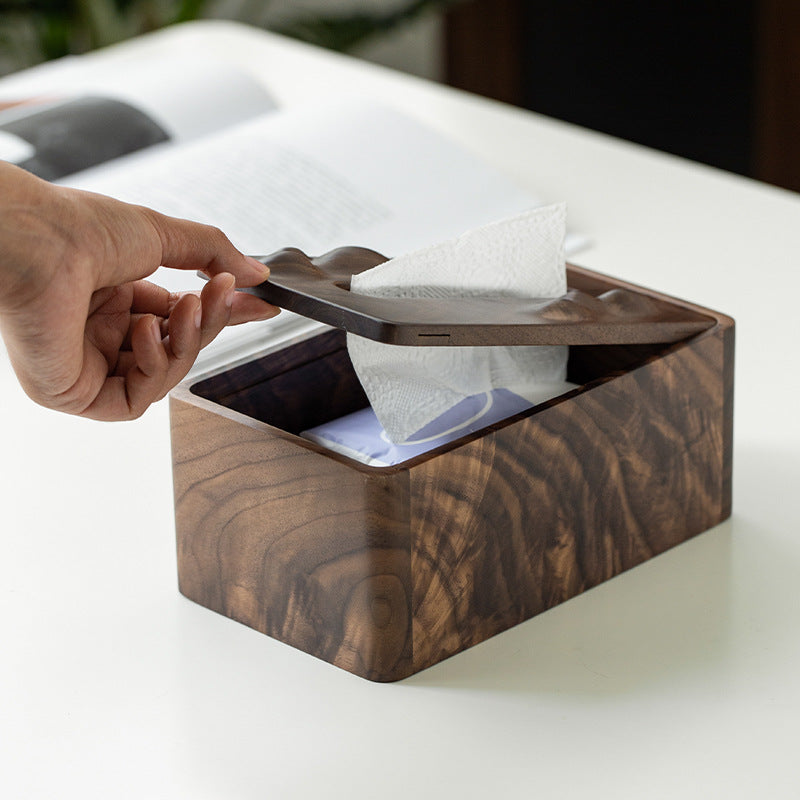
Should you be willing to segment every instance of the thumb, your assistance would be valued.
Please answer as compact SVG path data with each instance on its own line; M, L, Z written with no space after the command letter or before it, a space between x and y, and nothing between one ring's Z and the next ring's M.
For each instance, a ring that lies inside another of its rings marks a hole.
M155 230L160 244L160 265L170 268L202 271L210 277L223 272L234 275L238 287L254 286L266 280L269 275L269 268L257 261L242 254L219 228L187 220L170 217L149 209L141 209Z
M81 192L96 220L101 220L105 241L101 256L96 262L96 288L114 286L148 277L160 266L185 270L200 270L211 276L223 272L233 274L238 286L253 286L266 280L269 274L267 267L239 252L221 230L212 226L168 216L146 207L128 204L108 197Z

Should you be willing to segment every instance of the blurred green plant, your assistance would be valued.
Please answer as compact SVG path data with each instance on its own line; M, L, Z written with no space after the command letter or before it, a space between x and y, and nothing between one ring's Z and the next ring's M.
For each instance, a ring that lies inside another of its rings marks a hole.
M380 12L357 12L335 15L305 15L280 26L274 27L275 31L294 38L341 52L348 52L374 36L390 32L400 26L409 23L423 14L438 9L444 9L457 3L462 0L416 0L391 10Z
M265 8L269 6L269 0L241 0L237 3L221 3L217 0L0 0L0 74L65 55L81 53L170 25L200 18L228 18L264 27L304 41L347 53L375 36L389 32L433 10L445 8L461 0L412 0L388 10L362 11L339 13L304 13L275 25L264 24Z

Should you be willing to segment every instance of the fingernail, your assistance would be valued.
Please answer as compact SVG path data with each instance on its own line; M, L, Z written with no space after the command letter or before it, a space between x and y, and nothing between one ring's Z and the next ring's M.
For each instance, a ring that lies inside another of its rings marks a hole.
M161 331L160 320L156 317L154 317L151 324L151 329L153 337L156 343L161 344L162 339L161 335Z
M281 310L280 308L272 306L268 306L259 316L255 317L253 321L258 321L271 319L279 314Z
M232 306L235 293L235 285L231 286L226 295L225 302L227 307L229 308Z
M246 259L250 265L256 269L260 274L262 274L265 280L267 279L270 273L269 269L266 265L254 258L247 256Z
M198 306L198 307L194 315L194 322L195 326L198 330L201 328L202 320L202 306Z

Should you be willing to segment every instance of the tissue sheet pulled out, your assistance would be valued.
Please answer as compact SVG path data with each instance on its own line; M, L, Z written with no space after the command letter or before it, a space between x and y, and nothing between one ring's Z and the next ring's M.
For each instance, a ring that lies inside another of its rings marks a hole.
M506 389L536 404L566 391L567 346L451 347L411 347L382 344L348 333L348 350L352 363L376 415L391 442L401 443L465 398L495 389ZM351 278L351 291L369 296L416 298L503 296L535 298L560 296L567 291L564 250L566 203L539 208L468 232L455 239L395 258Z

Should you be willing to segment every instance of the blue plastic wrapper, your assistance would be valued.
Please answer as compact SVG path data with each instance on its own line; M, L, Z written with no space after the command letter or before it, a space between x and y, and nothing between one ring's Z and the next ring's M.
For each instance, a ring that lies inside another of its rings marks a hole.
M400 444L390 442L371 407L366 408L303 432L302 436L333 451L372 466L389 466L399 464L528 409L533 405L530 401L505 389L500 388L466 398L411 436L407 442Z

